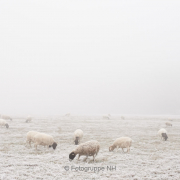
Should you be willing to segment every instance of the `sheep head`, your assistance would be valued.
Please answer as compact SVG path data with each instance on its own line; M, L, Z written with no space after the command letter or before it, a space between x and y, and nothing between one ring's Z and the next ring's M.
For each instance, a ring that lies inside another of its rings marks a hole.
M114 147L113 145L109 147L109 151L113 151L115 149L115 145Z
M5 125L8 130L9 126L8 123L7 125L6 123Z
M78 138L77 136L74 142L75 142L75 145L78 145L79 141L78 143Z
M76 154L73 152L72 151L69 155L69 160L73 160L75 158Z
M168 137L166 133L162 133L162 137L166 140L165 141L169 138Z

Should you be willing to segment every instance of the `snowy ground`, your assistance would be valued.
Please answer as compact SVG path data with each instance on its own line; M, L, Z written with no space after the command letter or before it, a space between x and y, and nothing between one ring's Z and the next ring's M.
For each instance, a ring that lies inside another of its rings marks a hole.
M68 179L87 180L93 179L95 180L102 179L104 180L109 179L113 180L117 179L134 180L150 180L154 179L159 180L176 180L180 179L180 121L176 120L170 121L173 125L172 127L165 127L166 120L162 118L152 119L122 119L119 117L113 117L109 120L105 120L100 117L81 117L75 116L73 117L65 117L41 119L36 118L30 123L25 123L25 119L15 119L11 122L8 120L10 129L0 128L0 180L23 180L32 179L57 180L61 179L70 180ZM87 162L84 161L85 157L81 157L79 161L75 160L70 163L68 156L71 151L75 148L72 138L72 134L77 128L81 128L84 132L83 142L94 139L100 142L101 148L95 162L92 161L92 157L88 158ZM25 134L31 130L35 130L53 135L58 144L56 151L39 146L38 151L25 145ZM130 154L125 154L120 150L117 152L108 152L109 147L115 139L122 136L126 136L130 137L134 140ZM163 127L167 129L169 138L168 141L161 141L156 135L158 130ZM87 170L88 166L92 169Z

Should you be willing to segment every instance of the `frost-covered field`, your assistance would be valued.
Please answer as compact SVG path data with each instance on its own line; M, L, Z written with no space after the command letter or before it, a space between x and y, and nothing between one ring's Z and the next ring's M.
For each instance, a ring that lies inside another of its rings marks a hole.
M165 123L167 120L162 118L146 119L135 119L125 118L124 120L119 117L113 117L109 120L105 120L100 117L75 116L73 117L46 118L36 118L30 123L25 123L25 119L13 119L13 122L9 121L10 129L0 128L0 180L10 180L17 179L21 180L32 179L42 179L46 180L73 179L81 180L100 179L117 179L119 180L124 179L128 180L133 179L146 179L150 180L154 179L159 180L176 180L180 179L180 122L176 119L170 122L174 125L171 127L165 127ZM85 157L82 156L78 162L77 157L70 163L68 156L71 151L76 147L73 143L72 134L77 128L81 128L84 132L83 142L90 140L97 140L100 142L101 148L95 162L92 161L92 157L88 158L87 162L84 161ZM26 139L25 137L26 133L31 130L35 130L53 135L58 145L56 150L44 148L39 146L37 152L33 147L31 148L25 144ZM120 148L118 152L109 152L108 148L116 138L120 137L125 136L131 137L134 141L129 154L124 154ZM163 127L166 128L168 132L168 141L160 141L160 138L156 135L158 130ZM87 170L87 167L92 168Z

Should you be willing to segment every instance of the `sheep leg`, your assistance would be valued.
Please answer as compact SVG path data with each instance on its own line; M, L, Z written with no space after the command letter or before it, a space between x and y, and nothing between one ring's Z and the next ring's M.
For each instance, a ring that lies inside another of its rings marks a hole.
M85 161L87 160L88 156L87 154Z
M93 161L95 161L95 155L93 155Z
M37 144L34 145L34 146L36 149L37 151Z
M127 153L131 152L130 151L130 148L128 146L127 148Z
M29 144L31 148L31 141L29 141Z
M80 156L79 154L78 159L79 161Z
M119 147L117 145L117 149L116 152L118 152Z
M122 147L122 151L125 153L123 148Z

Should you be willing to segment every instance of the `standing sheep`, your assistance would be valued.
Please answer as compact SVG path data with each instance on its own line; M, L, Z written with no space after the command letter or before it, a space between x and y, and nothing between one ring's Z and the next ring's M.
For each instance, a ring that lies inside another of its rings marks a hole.
M0 118L6 120L11 120L12 122L12 118L10 116L4 115L0 115Z
M109 120L110 119L109 115L105 115L104 114L103 119Z
M40 132L34 131L29 131L26 136L26 143L30 143L29 144L31 148L31 142L34 142L33 139L36 134Z
M74 133L74 139L75 145L78 145L82 139L83 137L83 131L81 129L77 129Z
M28 117L25 122L27 123L32 121L32 117L28 116Z
M95 157L96 157L99 151L100 147L99 142L95 140L92 140L81 144L74 150L69 154L69 160L73 160L77 154L79 154L78 159L79 161L80 156L86 156L86 161L88 157L89 156L93 156L93 161L95 161Z
M0 119L0 126L6 126L7 130L9 127L9 126L6 120L2 119Z
M158 133L158 135L162 138L160 139L164 139L166 142L167 138L168 140L167 131L163 128L159 130Z
M168 122L164 123L167 125L165 126L172 126L172 124Z
M132 139L128 137L120 137L122 138L117 138L114 142L112 146L109 147L109 151L113 151L116 147L118 152L119 147L120 149L121 147L124 153L124 149L122 148L127 148L127 152L129 153L130 152L130 148L132 143Z
M37 151L37 145L41 145L46 146L53 147L54 151L56 148L57 144L54 140L52 136L44 133L37 133L33 138L33 142L36 144L34 145L36 148Z

